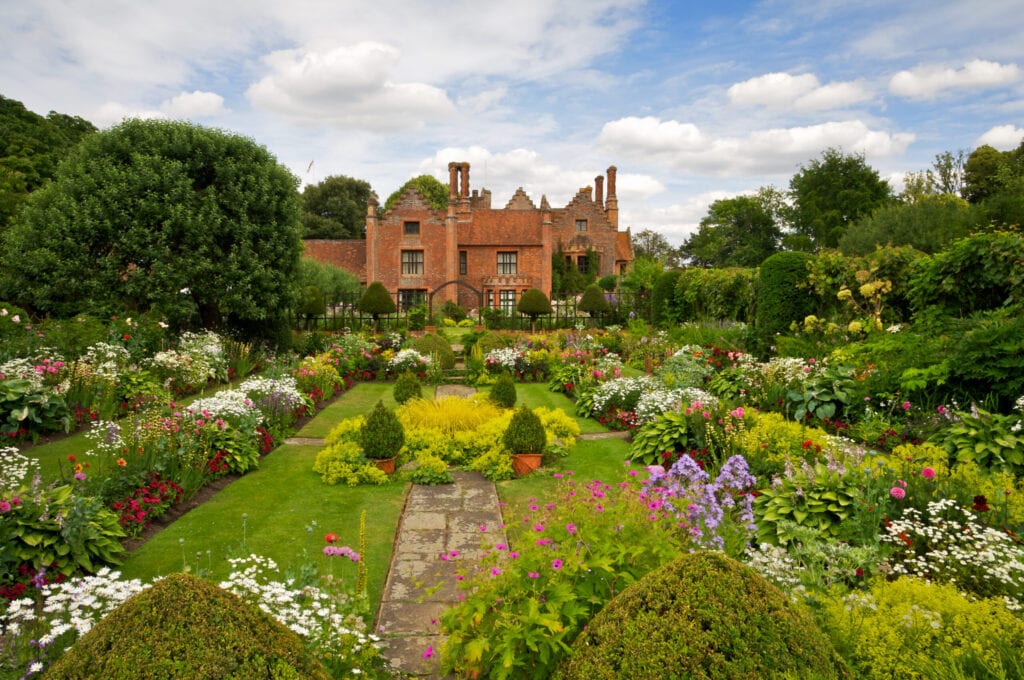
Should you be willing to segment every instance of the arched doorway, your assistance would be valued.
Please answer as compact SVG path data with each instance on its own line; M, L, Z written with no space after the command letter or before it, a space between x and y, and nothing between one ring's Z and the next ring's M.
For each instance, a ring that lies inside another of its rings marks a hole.
M476 306L477 312L477 317L476 322L478 325L482 323L481 316L484 300L482 291L462 280L452 280L442 284L429 293L428 300L428 319L433 319L433 300L435 295L442 290L450 286L454 286L461 287L470 291L476 295L477 302Z

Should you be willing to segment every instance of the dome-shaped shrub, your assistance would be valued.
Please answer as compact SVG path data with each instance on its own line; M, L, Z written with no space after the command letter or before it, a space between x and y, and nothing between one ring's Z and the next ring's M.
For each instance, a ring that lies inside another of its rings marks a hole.
M525 453L539 453L543 451L546 445L546 434L540 418L524 404L514 413L502 439L506 449L512 454Z
M495 404L503 408L513 408L517 401L517 393L515 384L508 372L503 372L492 387L489 394L489 399Z
M415 374L410 371L404 371L396 380L393 390L393 396L397 404L404 404L412 399L421 398L422 394L421 384Z
M571 655L559 668L555 678L593 680L627 678L637 680L673 677L697 679L790 677L795 678L848 678L850 673L825 634L818 629L808 613L794 606L783 593L748 567L716 552L693 552L649 574L620 593L591 619L585 632L574 641Z
M176 574L155 582L153 586L126 601L83 636L47 671L46 677L68 679L205 678L328 678L319 662L307 652L299 636L258 609L207 581L187 574Z
M373 460L383 460L397 456L405 441L404 428L393 410L384 406L381 400L366 418L360 432L359 442L366 458Z
M409 346L424 355L432 357L439 362L442 369L449 369L454 368L456 360L455 355L448 340L439 335L431 333L415 339L411 342Z

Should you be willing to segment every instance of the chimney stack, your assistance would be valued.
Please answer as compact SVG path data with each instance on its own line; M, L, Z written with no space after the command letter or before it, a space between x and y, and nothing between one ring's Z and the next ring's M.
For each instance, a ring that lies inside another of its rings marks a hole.
M615 166L610 166L607 170L607 198L605 208L606 215L612 226L618 229L618 205L616 191L616 174L617 170Z
M599 207L604 207L604 178L599 175L595 179L595 201Z

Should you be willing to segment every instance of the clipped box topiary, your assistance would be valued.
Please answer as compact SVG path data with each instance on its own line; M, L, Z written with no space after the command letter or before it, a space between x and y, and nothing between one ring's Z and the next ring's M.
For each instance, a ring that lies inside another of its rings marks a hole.
M47 670L46 677L69 679L204 678L289 678L316 679L329 677L319 661L310 655L299 636L256 607L204 580L187 574L174 574L158 581L150 588L127 600L76 642L71 649Z
M571 655L560 665L554 676L563 680L629 678L633 680L672 678L708 679L759 678L850 678L850 673L828 637L816 626L809 613L792 604L784 593L749 568L718 552L691 552L654 571L621 592L591 619L584 633L573 642Z
M523 403L515 412L503 435L504 448L512 454L513 462L513 469L517 476L522 476L539 467L541 463L543 452L547 443L545 430L539 417Z
M384 406L382 400L378 403L366 418L360 432L359 442L366 458L373 460L383 460L393 458L397 456L405 441L404 429L393 410Z
M404 371L396 380L393 390L393 396L397 404L404 404L413 399L422 398L422 390L421 385L416 375L409 371Z
M514 408L517 401L517 393L515 384L510 374L507 371L502 373L492 387L488 396L490 401L501 408Z

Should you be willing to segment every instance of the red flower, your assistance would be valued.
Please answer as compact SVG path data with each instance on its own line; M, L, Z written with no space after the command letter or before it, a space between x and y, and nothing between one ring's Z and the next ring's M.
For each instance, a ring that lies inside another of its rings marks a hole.
M335 533L328 533L325 537L325 541L330 544L332 544L338 541L338 535Z

